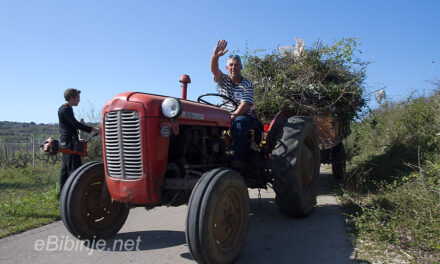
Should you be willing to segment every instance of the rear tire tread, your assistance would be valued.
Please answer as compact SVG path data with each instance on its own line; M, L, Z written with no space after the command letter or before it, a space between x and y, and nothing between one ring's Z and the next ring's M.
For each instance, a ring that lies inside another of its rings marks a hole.
M276 201L281 212L288 216L297 216L301 217L310 215L316 203L316 199L319 180L319 169L320 165L319 156L319 150L316 129L311 119L307 117L295 116L290 118L286 121L277 138L277 144L272 152L274 159L274 164L272 169L272 173L274 177L274 190L276 193ZM313 156L313 168L312 183L303 190L301 176L301 152L304 147L309 148Z

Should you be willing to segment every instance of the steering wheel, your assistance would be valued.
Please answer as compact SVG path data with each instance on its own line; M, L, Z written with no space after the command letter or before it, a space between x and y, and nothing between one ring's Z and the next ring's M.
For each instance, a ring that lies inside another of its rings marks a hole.
M233 105L233 109L229 111L232 113L238 108L238 104L231 98L225 95L219 94L209 93L207 94L206 94L199 96L197 100L199 103L203 103L209 105L219 107L221 107L227 104L227 103L231 103ZM219 97L225 100L225 101L219 104L217 104L211 103L202 98L206 97L210 97L208 96Z

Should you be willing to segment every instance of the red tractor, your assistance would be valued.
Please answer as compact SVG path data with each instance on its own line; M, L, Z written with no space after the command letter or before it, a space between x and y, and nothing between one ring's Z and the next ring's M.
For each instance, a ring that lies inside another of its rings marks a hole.
M188 204L186 224L186 239L193 258L200 263L230 263L236 259L245 242L249 220L249 199L248 188L273 188L276 194L276 200L281 212L289 216L309 216L316 203L320 170L320 152L317 131L311 118L303 116L294 116L283 110L263 130L259 125L249 131L247 138L245 165L239 168L231 166L232 154L232 139L229 133L230 123L230 113L213 104L207 97L216 96L229 100L222 95L209 94L200 96L197 103L186 99L186 90L189 77L185 74L182 78L182 99L137 92L122 93L107 102L103 109L102 136L104 162L92 162L83 165L70 176L63 189L60 200L60 209L63 222L72 235L81 239L107 238L115 235L123 225L131 207L143 206L148 209L158 206L177 206Z

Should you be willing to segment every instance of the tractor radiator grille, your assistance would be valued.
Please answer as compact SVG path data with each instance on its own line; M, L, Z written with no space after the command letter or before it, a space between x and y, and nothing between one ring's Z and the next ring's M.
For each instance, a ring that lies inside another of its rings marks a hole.
M139 179L142 175L142 160L141 147L140 124L140 119L137 111L113 111L115 112L110 112L105 115L105 147L107 170L109 176L118 178L131 179Z

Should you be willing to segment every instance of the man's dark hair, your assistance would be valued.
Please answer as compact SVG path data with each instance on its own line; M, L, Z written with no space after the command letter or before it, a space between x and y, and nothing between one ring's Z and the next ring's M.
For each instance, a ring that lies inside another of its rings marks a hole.
M77 89L71 88L67 89L64 93L64 97L66 101L69 101L71 97L75 98L77 95L81 93L81 91Z

